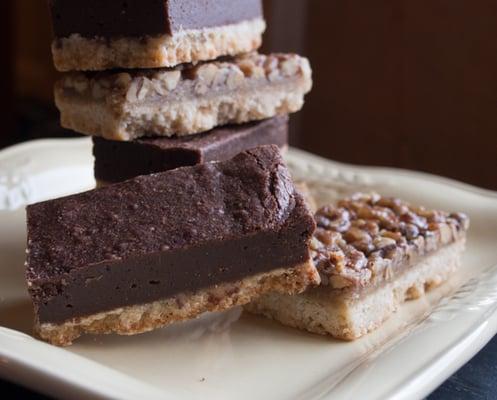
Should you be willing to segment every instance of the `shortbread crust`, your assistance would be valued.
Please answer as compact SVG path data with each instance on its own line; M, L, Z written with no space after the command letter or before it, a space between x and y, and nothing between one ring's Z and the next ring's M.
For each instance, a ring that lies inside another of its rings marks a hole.
M191 293L185 293L166 299L144 304L117 308L112 310L91 315L72 319L59 324L36 322L35 329L38 335L43 339L55 345L64 346L70 345L77 338L85 333L98 334L116 333L122 335L132 335L145 332L176 322L195 318L205 312L220 311L236 306L243 305L263 294L272 291L291 295L299 293L306 289L309 285L315 285L319 283L319 275L312 262L307 262L289 269L280 269L246 278L236 282L221 284Z
M244 306L247 311L273 319L285 325L324 335L330 335L336 338L346 340L354 340L377 328L405 301L421 297L429 290L438 286L450 278L460 265L460 259L466 242L462 239L421 260L412 268L405 271L402 275L390 282L383 284L364 295L343 296L337 291L330 290L326 287L312 288L297 296L288 296L277 293L270 293L262 296L252 303Z
M52 50L55 67L60 71L94 71L118 68L148 68L173 67L179 64L209 60L222 56L231 56L252 51L258 49L262 42L262 36L266 26L265 22L261 17L252 20L224 26L185 30L178 32L173 35L167 34L145 37L89 38L76 34L63 38L58 38L53 41Z

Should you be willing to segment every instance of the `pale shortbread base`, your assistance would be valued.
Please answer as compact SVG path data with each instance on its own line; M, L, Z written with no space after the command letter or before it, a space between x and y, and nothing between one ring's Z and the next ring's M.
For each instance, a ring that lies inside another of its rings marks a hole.
M104 70L116 68L149 68L172 67L182 63L188 63L214 59L221 56L235 55L252 51L258 49L262 42L262 35L265 29L265 21L260 18L225 26L191 30L184 30L173 35L162 35L146 37L125 37L109 39L99 38L87 38L77 34L54 40L52 47L53 58L56 69L60 71L87 71Z
M421 260L392 281L359 296L341 295L325 286L310 289L300 295L292 296L275 293L266 294L254 302L245 306L246 310L252 313L260 314L286 325L315 333L332 336L339 339L350 340L356 339L379 327L404 301L418 298L431 288L439 285L448 279L460 265L461 256L466 242L462 239L439 250Z
M82 99L72 95L66 95L63 89L57 88L55 92L55 102L61 114L61 126L82 133L106 138L112 140L132 140L140 137L144 134L169 137L174 135L183 136L207 131L217 126L243 123L295 112L302 108L305 94L310 90L311 80L306 78L293 78L283 83L269 84L254 89L229 91L175 101L159 101L149 104L124 106L124 110L121 115L116 115L112 107L104 102L87 98Z
M220 311L248 303L259 296L270 291L288 294L302 293L309 285L318 285L320 281L319 274L310 261L289 269L280 269L246 278L237 282L225 283L191 293L185 293L170 298L149 303L118 308L108 311L66 321L60 324L50 323L35 323L35 330L41 338L55 345L64 346L72 344L73 340L85 333L98 334L116 333L122 335L132 335L146 332L176 322L195 318L205 312Z

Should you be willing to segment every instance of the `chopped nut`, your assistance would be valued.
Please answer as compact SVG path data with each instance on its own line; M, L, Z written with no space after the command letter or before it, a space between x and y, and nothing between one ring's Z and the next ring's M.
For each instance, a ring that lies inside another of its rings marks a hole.
M151 81L146 78L141 78L141 85L138 86L137 93L137 99L140 100L140 101L144 99L148 93L151 86Z
M360 229L355 227L351 227L346 233L345 231L344 238L349 242L362 241L366 242L370 242L371 238L368 233Z
M278 69L278 60L276 57L268 56L267 56L263 62L263 65L262 65L267 75L269 75L271 72L279 70Z
M312 237L311 241L310 242L309 246L311 250L316 251L320 249L321 248L321 244L319 240L315 237Z
M213 83L212 84L213 87L221 86L226 84L226 81L228 77L229 72L227 68L220 68L214 79Z
M329 246L330 245L336 240L336 236L340 235L333 231L317 228L316 233L315 231L315 236L318 240L324 244Z
M367 241L355 241L350 244L355 248L359 250L367 255L371 253L375 249L373 244L371 240Z
M400 241L402 237L402 234L399 232L390 231L386 230L384 230L381 232L381 236L392 239L397 242L398 241Z
M219 68L214 64L210 63L205 64L201 65L196 69L196 77L202 81L204 85L211 86L213 83L215 78L218 73Z
M263 78L265 77L265 73L264 68L263 68L255 63L252 59L247 58L239 63L238 65L240 69L246 77L253 78Z
M227 85L230 89L234 89L238 87L243 83L244 79L244 75L240 69L236 68L231 68L229 71L228 76L226 81Z
M377 237L373 240L373 244L377 249L381 249L384 248L388 246L394 246L396 245L396 241L393 239L386 237Z
M177 70L172 70L174 71L168 71L161 74L161 81L163 81L167 90L170 91L174 90L177 86L181 78L181 71Z
M128 73L120 73L116 76L115 83L116 85L120 87L126 87L131 83L132 79L131 75Z
M404 234L408 240L412 240L417 237L419 236L420 232L419 233L419 229L416 225L412 224L407 224L401 223L405 225L403 225L403 230Z
M281 71L283 75L288 77L295 76L298 72L300 67L297 59L292 57L291 57L282 61L280 65Z
M130 102L140 101L144 99L149 92L155 87L150 80L144 77L139 77L131 82L131 83L126 94L126 99Z

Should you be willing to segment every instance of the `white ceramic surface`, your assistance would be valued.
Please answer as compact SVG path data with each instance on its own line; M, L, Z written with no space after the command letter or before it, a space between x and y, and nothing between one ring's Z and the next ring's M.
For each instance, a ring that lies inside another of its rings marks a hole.
M377 331L355 342L343 342L290 329L257 317L244 315L237 309L133 337L106 336L82 338L69 348L59 349L29 337L33 314L24 283L25 204L87 189L93 186L91 148L89 139L37 141L16 146L0 152L0 375L49 394L73 399L89 397L139 399L235 399L346 399L350 398L373 399L397 398L418 399L426 395L478 351L497 331L497 193L425 174L390 169L355 167L334 163L291 148L287 158L295 178L307 180L320 204L357 189L378 191L383 194L400 196L410 201L443 209L464 211L470 215L472 222L463 268L452 280L420 300L407 303Z

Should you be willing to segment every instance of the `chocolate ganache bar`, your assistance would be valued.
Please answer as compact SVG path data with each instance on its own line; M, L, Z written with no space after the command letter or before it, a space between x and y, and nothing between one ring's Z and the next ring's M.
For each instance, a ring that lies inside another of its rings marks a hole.
M67 73L55 86L55 102L61 113L61 126L83 133L115 140L127 141L146 136L180 136L207 131L217 126L243 123L298 111L302 107L304 96L311 88L312 84L310 64L307 59L293 54L283 54L263 55L252 53L232 59L178 67L173 69L141 70L122 72L111 71L98 73Z
M181 63L195 62L214 59L220 56L234 55L255 50L261 45L262 35L265 29L261 0L211 0L207 1L189 0L49 0L55 38L52 45L52 50L55 66L59 71L82 70L103 70L115 68L151 68L175 66Z
M160 172L185 166L190 166L212 161L225 161L246 150L263 145L275 144L281 149L287 148L288 140L288 116L284 115L257 122L219 127L207 132L189 136L169 138L160 137L156 138L143 138L128 142L112 141L97 137L93 137L94 172L98 187L132 178L137 176Z
M310 258L309 245L316 224L301 196L296 191L276 146L262 146L242 153L228 161L202 164L136 178L99 189L31 205L27 209L28 238L27 257L27 279L29 291L35 306L37 331L41 338L58 345L67 345L83 333L115 333L129 335L147 331L177 321L193 318L206 311L217 311L244 304L269 291L291 294L302 292L311 284L318 284L321 279Z
M296 296L268 293L246 307L251 312L264 315L287 325L320 334L328 334L340 339L353 340L376 328L395 311L403 301L420 297L428 290L448 280L460 264L469 222L468 217L460 213L449 213L412 206L398 199L382 197L376 194L358 194L339 202L337 206L325 206L315 213L317 227L311 246L314 262L321 276L321 285Z

